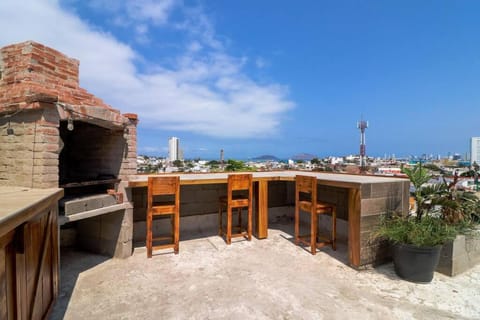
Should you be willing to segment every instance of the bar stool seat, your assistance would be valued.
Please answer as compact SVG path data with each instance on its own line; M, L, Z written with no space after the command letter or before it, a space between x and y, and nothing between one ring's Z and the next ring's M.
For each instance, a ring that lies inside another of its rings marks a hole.
M333 250L336 250L336 206L329 203L317 201L317 180L315 177L300 175L295 176L296 185L295 228L295 242L297 245L301 243L310 246L310 251L315 256L317 249L329 244L331 245ZM321 236L319 233L318 218L319 215L330 215L332 225L331 236L329 237ZM302 211L310 213L310 234L304 235L300 235L300 212Z
M169 248L173 248L176 255L179 251L180 197L180 181L179 176L165 177L156 176L148 178L148 197L147 201L146 234L147 257L151 259L153 250ZM171 229L170 235L166 236L159 236L153 237L153 222L155 217L170 217ZM163 242L170 240L170 242L165 244L158 244L154 245L154 243Z
M227 195L219 198L219 236L223 237L224 235L227 244L231 244L231 237L244 237L250 242L252 235L252 198L253 194L252 189L252 174L230 174L228 177ZM247 209L247 225L246 227L242 225L242 209ZM236 209L238 224L235 226L232 225L232 217L234 209ZM223 220L223 210L226 209L227 220L227 224L224 231Z

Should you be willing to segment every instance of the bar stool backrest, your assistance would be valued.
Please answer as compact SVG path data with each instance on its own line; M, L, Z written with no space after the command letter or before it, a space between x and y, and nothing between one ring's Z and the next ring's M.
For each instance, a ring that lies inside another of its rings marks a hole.
M158 177L154 176L148 178L148 183L149 201L151 198L151 196L164 195L174 195L178 194L180 184L178 176L168 177Z
M317 202L317 181L316 177L307 176L303 175L296 175L295 182L296 180L296 201L309 202L315 206Z
M228 177L228 188L232 191L243 190L247 190L251 189L252 183L252 175L250 174L230 174Z

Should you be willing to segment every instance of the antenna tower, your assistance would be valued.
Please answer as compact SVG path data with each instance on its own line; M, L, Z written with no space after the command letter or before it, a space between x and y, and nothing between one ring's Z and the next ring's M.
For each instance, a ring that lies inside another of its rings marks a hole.
M360 129L360 163L361 171L364 172L366 167L366 155L365 134L365 129L368 128L368 121L364 121L362 116L361 120L357 122L357 128Z

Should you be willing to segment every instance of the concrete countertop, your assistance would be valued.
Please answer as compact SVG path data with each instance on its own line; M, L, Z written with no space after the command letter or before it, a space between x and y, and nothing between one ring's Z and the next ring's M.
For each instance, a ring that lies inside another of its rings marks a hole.
M53 201L58 201L63 195L63 189L58 188L44 189L35 189L23 187L8 186L0 186L0 236L16 227L24 221L28 220L33 215L44 209L47 206Z
M295 175L307 175L317 177L320 183L324 182L341 183L356 185L371 183L379 183L390 182L409 181L405 178L373 175L359 175L335 173L314 172L306 171L271 171L267 172L251 172L254 180L279 180L294 181ZM228 174L234 174L240 172L222 172L220 173L180 173L158 174L161 176L180 176L181 184L191 184L210 181L216 182L227 179ZM129 176L129 187L136 187L145 186L149 176L153 176L157 174L143 175L139 175Z

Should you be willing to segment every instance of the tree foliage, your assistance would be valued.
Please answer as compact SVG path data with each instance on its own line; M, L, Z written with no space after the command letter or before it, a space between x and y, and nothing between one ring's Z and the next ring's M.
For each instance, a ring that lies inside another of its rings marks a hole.
M252 169L250 167L246 166L244 162L240 160L238 160L229 159L227 162L225 170L228 171L251 171Z

